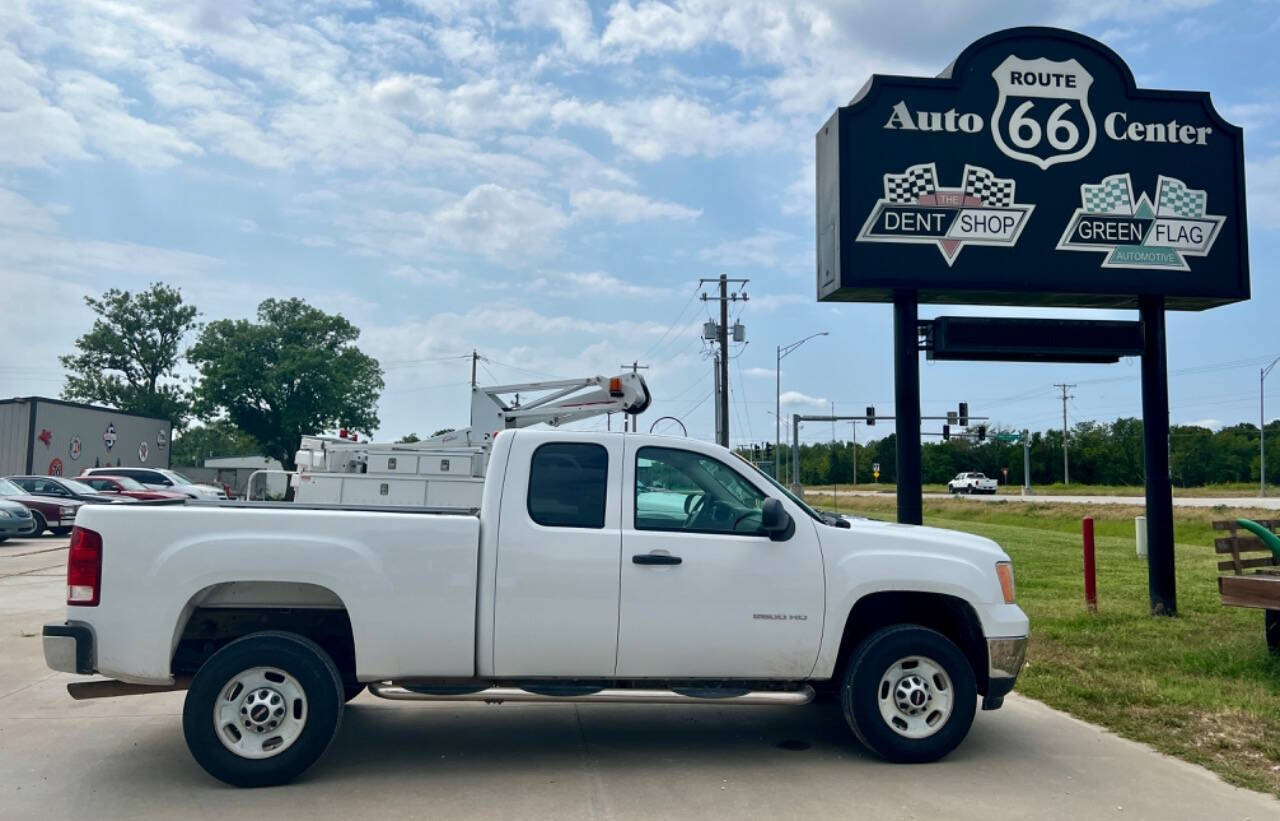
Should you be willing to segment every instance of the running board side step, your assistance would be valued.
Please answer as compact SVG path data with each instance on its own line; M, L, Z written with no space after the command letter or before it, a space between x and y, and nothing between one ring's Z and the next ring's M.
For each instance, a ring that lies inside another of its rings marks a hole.
M808 704L816 695L810 686L788 691L701 688L682 690L624 688L590 690L582 688L548 686L540 692L516 687L491 687L464 692L456 687L436 687L377 682L367 685L372 695L391 700L474 702L530 702L551 703L564 702L741 705L778 706L798 706Z

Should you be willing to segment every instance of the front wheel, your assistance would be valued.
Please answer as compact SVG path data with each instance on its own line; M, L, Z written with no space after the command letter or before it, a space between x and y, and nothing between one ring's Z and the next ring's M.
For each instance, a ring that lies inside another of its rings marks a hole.
M35 527L30 535L33 537L37 537L43 534L47 527L45 518L37 511L32 511L33 518L35 522Z
M327 653L312 641L296 634L273 631L251 634L228 644L210 657L196 673L184 703L183 728L188 747L196 761L214 777L238 787L259 787L287 783L312 765L323 753L335 735L343 710L344 692L341 677Z
M975 714L977 697L975 675L966 657L951 640L934 630L916 625L900 624L881 629L864 640L845 669L841 691L843 712L850 727L865 747L888 761L907 763L931 762L946 756L962 742L971 727Z

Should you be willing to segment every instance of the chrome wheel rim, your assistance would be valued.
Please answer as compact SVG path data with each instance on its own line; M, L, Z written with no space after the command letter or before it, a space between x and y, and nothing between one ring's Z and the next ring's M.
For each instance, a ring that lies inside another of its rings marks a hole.
M896 734L911 739L922 739L933 735L945 726L953 710L955 697L952 681L943 666L925 656L907 656L893 663L882 676L877 690L877 701L882 719Z
M265 759L281 754L295 742L305 728L308 716L306 693L296 678L281 669L272 667L253 667L245 670L230 678L220 690L212 715L216 735L225 747L238 756L248 759Z

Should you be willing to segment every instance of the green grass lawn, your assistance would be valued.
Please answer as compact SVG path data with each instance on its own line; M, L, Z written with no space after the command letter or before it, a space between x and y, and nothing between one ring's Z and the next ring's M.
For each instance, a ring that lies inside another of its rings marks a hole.
M1028 661L1017 691L1170 754L1210 768L1230 783L1280 795L1280 658L1269 655L1264 639L1262 610L1223 607L1218 599L1211 521L1238 515L1272 519L1274 511L1175 510L1178 618L1149 617L1146 562L1136 557L1132 517L1143 512L1137 507L1018 503L973 505L958 501L925 500L925 524L976 533L997 540L1014 560L1018 602L1031 618L1032 630ZM1080 519L1086 514L1095 517L1099 607L1097 614L1087 613L1083 597ZM895 500L871 497L841 498L841 510L893 520ZM831 497L817 497L818 504L828 508Z
M1032 487L1035 495L1139 496L1145 496L1144 486L1095 485L1054 483ZM1259 487L1257 483L1225 483L1186 488L1178 487L1173 488L1174 495L1180 497L1215 497L1232 498L1253 497L1258 495ZM843 484L838 487L842 492L852 490L892 494L897 490L893 483L879 483ZM948 487L944 484L925 484L922 489L928 493L946 493ZM1010 486L1001 485L998 494L1020 495L1020 485L1014 484ZM831 485L806 487L808 493L830 493ZM1268 484L1268 495L1280 496L1280 485Z

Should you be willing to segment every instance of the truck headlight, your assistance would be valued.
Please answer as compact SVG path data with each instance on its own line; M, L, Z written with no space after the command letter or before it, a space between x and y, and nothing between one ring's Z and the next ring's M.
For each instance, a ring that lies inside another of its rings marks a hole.
M996 570L1005 604L1013 604L1015 601L1015 588L1013 571L1011 562L998 562L996 565Z

